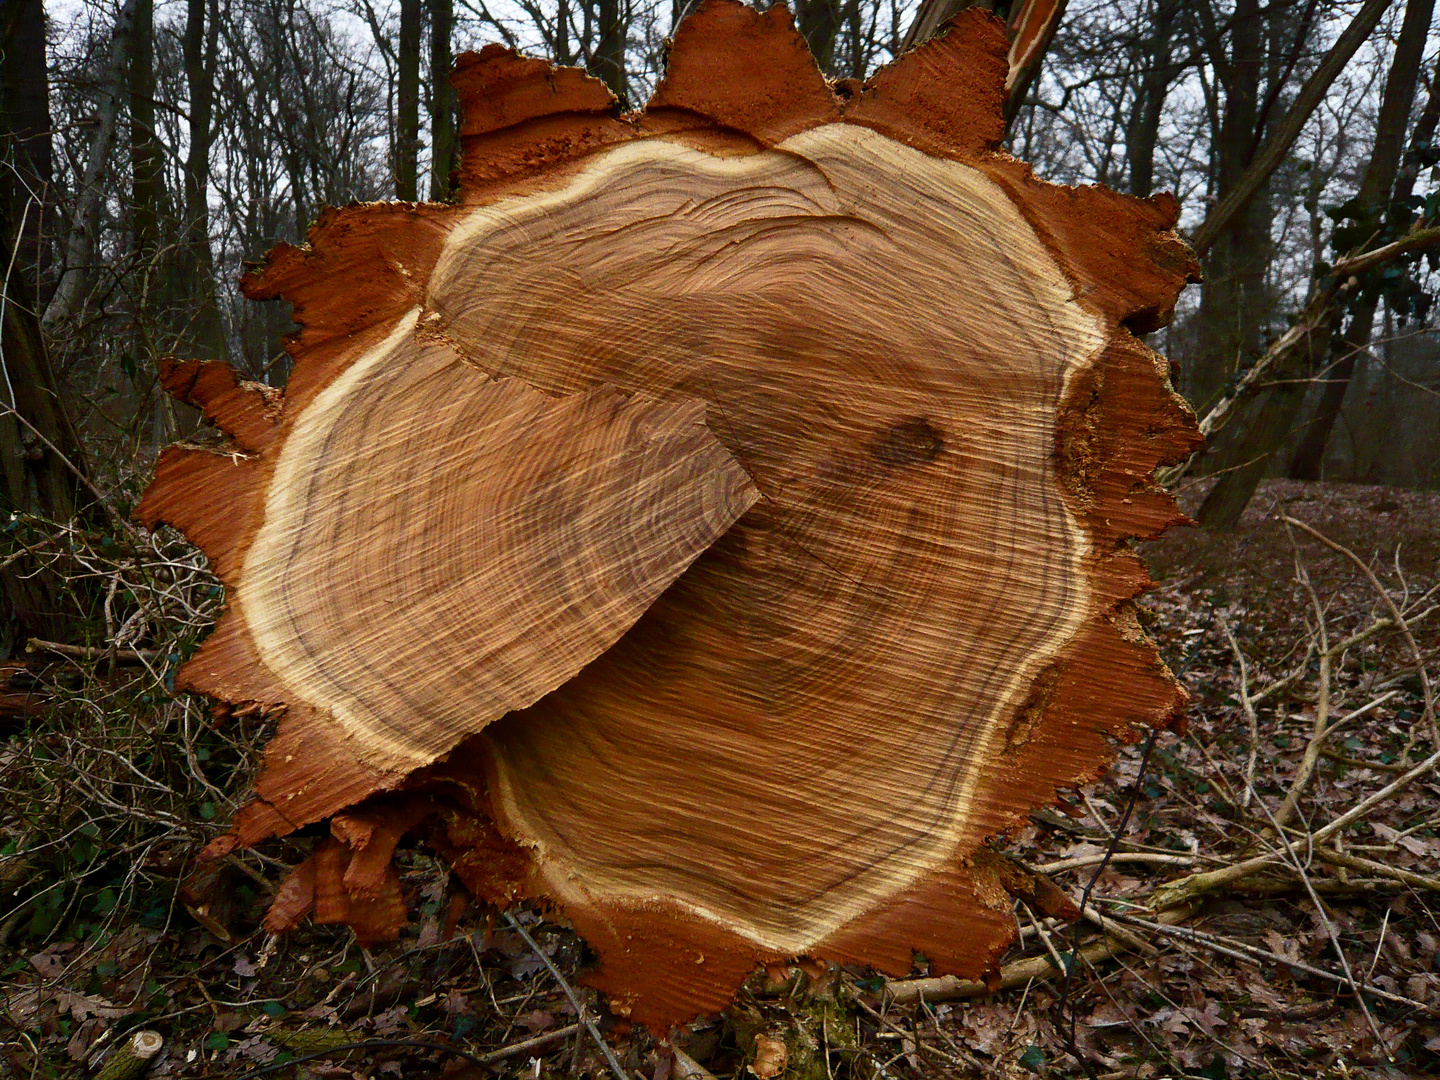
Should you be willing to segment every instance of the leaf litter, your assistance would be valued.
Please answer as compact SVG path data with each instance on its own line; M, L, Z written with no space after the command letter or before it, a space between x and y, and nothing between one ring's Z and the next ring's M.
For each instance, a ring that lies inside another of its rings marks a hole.
M1225 537L1182 531L1144 549L1161 582L1144 602L1144 620L1194 698L1185 732L1159 735L1143 776L1140 744L1118 745L1115 766L1095 782L1058 793L1058 805L995 844L1000 852L1049 877L1074 902L1094 880L1089 908L1107 922L1069 924L1016 907L1022 936L999 962L1000 971L1039 971L1001 992L904 997L909 981L811 963L756 973L726 1015L699 1019L664 1044L613 1014L581 981L592 956L555 913L517 916L569 985L563 988L518 932L464 901L444 865L410 846L397 859L413 923L400 941L361 950L347 929L309 926L268 939L258 921L289 868L305 860L314 841L301 835L228 857L203 895L181 896L196 854L245 792L267 719L262 714L205 721L202 704L157 694L164 672L118 684L72 665L36 673L38 682L105 726L94 746L42 720L11 731L0 767L0 877L14 900L0 916L0 1009L9 1028L0 1057L16 1075L82 1076L141 1027L166 1034L150 1077L231 1077L305 1058L275 1075L355 1077L614 1076L583 1021L592 1020L631 1080L950 1077L1407 1076L1440 1072L1440 787L1433 769L1414 777L1332 834L1322 830L1436 753L1420 668L1437 680L1440 494L1277 481L1266 484L1237 531ZM167 767L166 791L98 767L121 751L139 759L152 731L178 731L192 751ZM192 647L207 616L207 580L199 569L176 585L200 620L186 630ZM1302 521L1365 560L1390 601L1345 557L1283 519ZM110 815L93 834L78 833L75 800ZM54 798L65 768L90 770L70 803ZM1408 620L1419 658L1393 626L1375 631L1394 605ZM1380 698L1384 700L1315 741L1322 712L1330 725ZM1194 889L1183 908L1158 908L1166 890ZM1272 821L1293 789L1296 809L1277 837ZM1320 664L1323 641L1362 638ZM1066 987L1049 949L1071 973Z

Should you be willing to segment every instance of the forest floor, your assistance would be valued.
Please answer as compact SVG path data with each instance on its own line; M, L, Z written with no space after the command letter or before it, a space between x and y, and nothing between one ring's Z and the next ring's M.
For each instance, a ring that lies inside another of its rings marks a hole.
M582 981L586 947L560 924L523 911L513 924L465 905L444 866L418 848L400 854L414 921L399 941L362 951L344 927L312 927L268 940L257 923L286 869L306 856L311 837L275 841L197 874L193 856L221 828L252 777L264 716L212 719L202 702L170 699L166 681L213 616L220 594L193 552L173 538L85 533L33 524L11 529L3 558L23 558L96 593L97 639L128 645L12 666L0 702L11 712L0 759L0 1076L87 1076L137 1029L166 1037L150 1077L450 1077L578 1075L624 1079L1040 1076L1383 1077L1440 1073L1440 785L1426 668L1436 674L1440 560L1440 494L1355 486L1269 482L1232 535L1180 530L1144 549L1160 583L1145 601L1151 632L1194 697L1186 729L1122 746L1114 771L1036 815L1002 850L1052 880L1092 916L1072 926L1016 903L1020 940L1002 961L1003 989L926 982L923 957L909 981L807 965L756 974L728 1013L675 1033L674 1049L612 1017ZM1359 558L1325 545L1305 525Z

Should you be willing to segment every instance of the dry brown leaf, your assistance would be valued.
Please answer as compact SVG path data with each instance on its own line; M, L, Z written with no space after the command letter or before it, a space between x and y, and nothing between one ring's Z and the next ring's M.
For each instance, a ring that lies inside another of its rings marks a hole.
M760 1080L771 1080L785 1070L788 1059L788 1053L784 1040L765 1034L757 1034L755 1038L756 1051L754 1060L749 1067L751 1072Z
M1012 1007L998 1003L985 1003L970 1008L965 1011L961 1034L965 1042L975 1049L998 1057L1008 1045L1010 1032L1014 1024Z
M72 1061L83 1061L95 1044L110 1027L110 1021L97 1017L93 1017L80 1024L66 1045L66 1052Z
M54 948L29 956L29 963L44 979L51 980L59 978L66 966L66 962L62 956L56 954L62 951Z
M98 996L79 994L66 991L55 991L54 999L63 1011L68 1011L75 1020L82 1021L92 1016L104 1019L116 1019L129 1014L132 1010Z
M386 1035L394 1033L406 1027L407 1015L407 1008L403 1006L398 1006L374 1016L374 1031L375 1035Z
M556 1023L553 1015L547 1011L536 1009L519 1016L516 1021L533 1033L539 1033L551 1027Z

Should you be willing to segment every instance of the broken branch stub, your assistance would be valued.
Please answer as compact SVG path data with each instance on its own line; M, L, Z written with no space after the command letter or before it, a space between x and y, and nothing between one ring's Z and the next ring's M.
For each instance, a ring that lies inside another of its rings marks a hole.
M167 380L233 435L234 453L169 450L141 509L147 523L172 522L204 548L227 587L228 609L178 683L227 700L285 706L256 794L217 851L330 818L332 830L270 921L350 920L367 939L393 934L404 906L389 858L407 831L426 839L487 902L534 899L559 907L601 956L589 978L624 1012L661 1030L723 1004L754 965L804 955L906 973L918 949L936 974L983 975L1013 933L1003 880L979 847L1106 763L1109 737L1173 719L1185 697L1138 626L1131 602L1149 580L1127 543L1182 519L1150 474L1195 448L1195 421L1167 384L1166 365L1131 333L1163 324L1195 263L1174 233L1175 202L1046 185L999 149L1007 41L994 20L974 12L845 96L826 84L784 10L708 0L676 32L666 75L645 111L622 118L600 82L494 46L461 60L453 81L466 108L457 206L379 204L326 212L302 248L277 248L246 292L295 304L294 375L278 403L231 377L177 368Z

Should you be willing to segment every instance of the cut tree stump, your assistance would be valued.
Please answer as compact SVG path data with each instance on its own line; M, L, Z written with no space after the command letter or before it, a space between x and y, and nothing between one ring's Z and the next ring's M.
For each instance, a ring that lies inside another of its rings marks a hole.
M279 247L244 285L248 296L294 304L293 374L283 396L212 364L169 364L165 384L231 435L230 450L169 449L140 510L146 524L173 523L204 549L227 589L227 612L176 684L229 701L284 709L255 792L213 855L328 818L330 834L282 889L266 925L348 921L365 941L396 935L406 911L390 856L407 833L441 853L474 895L497 906L528 898L562 911L601 958L590 978L621 1012L661 1030L723 1005L756 965L807 955L907 974L918 950L934 975L985 976L1013 934L1005 872L983 843L1105 766L1113 738L1175 719L1185 696L1139 627L1132 601L1149 580L1128 542L1183 519L1151 474L1196 447L1195 421L1168 384L1167 365L1135 336L1162 326L1197 265L1175 233L1175 201L1048 185L999 149L1007 44L1000 24L974 11L864 84L826 84L785 10L708 0L677 30L664 79L644 112L624 116L599 80L494 46L460 60L454 79L465 113L457 205L373 204L325 212L303 248Z

